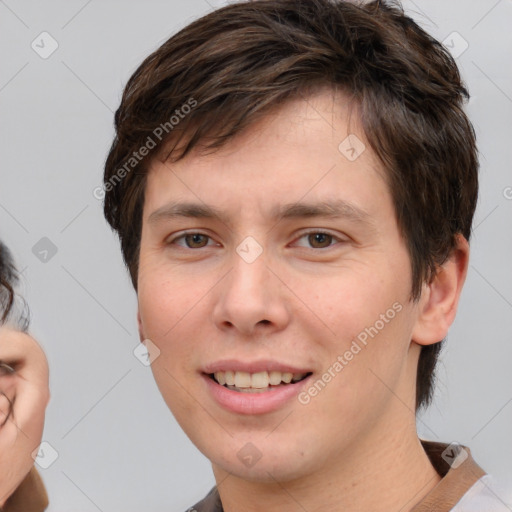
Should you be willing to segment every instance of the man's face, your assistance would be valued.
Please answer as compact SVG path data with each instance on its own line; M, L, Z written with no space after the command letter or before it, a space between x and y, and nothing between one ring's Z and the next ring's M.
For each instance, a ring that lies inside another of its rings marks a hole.
M366 462L355 458L394 437L400 437L414 417L414 381L419 347L411 342L419 308L409 301L411 286L410 258L398 230L391 197L381 168L364 137L355 115L349 120L344 96L323 92L307 99L290 102L214 154L200 156L197 152L174 164L154 161L149 172L144 204L138 289L141 336L156 345L160 353L151 366L163 398L188 436L217 468L245 478L263 481L290 480L341 464ZM182 203L197 204L197 217L178 209ZM312 213L328 204L336 206L336 215ZM201 215L199 209L213 208L221 218ZM350 133L358 136L340 145Z

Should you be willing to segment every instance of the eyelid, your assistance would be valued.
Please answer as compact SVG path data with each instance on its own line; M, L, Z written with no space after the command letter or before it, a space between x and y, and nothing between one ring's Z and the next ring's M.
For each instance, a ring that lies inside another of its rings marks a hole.
M0 361L0 376L5 375L10 375L14 373L15 373L15 368L14 370L12 363L11 365L6 363L2 361ZM1 395L1 391L0 389L0 393Z
M189 230L181 231L165 239L165 244L168 245L174 244L178 239L182 239L188 235L198 234L206 237L213 241L214 241L213 237L209 234L205 232L198 230L191 229ZM177 244L179 248L180 247L187 249L191 248L181 246ZM196 249L191 249L192 250L198 250ZM209 245L205 246L206 247Z
M337 234L334 233L329 230L320 228L312 228L301 232L295 236L294 241L296 241L310 234L317 234L319 233L328 235L338 242L346 242L347 240ZM204 236L214 241L213 237L209 234L202 231L192 229L179 232L171 237L166 239L166 245L174 244L177 240L182 239L188 235L196 234ZM334 246L335 244L320 249L311 247L307 249L317 250L324 250ZM198 250L190 248L175 244L185 249ZM210 246L208 245L205 246L198 249Z
M295 237L295 241L296 241L310 234L317 234L319 233L328 235L338 242L345 242L348 240L339 235L334 233L327 229L319 228L311 228L307 230L302 232L301 232ZM325 250L335 246L335 244L320 249L311 247L307 248L317 251L321 250Z

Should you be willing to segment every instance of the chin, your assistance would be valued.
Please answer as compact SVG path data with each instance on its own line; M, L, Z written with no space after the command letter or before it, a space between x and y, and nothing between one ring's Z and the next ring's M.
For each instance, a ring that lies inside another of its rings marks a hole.
M286 482L293 481L305 476L304 466L298 462L295 464L291 461L280 461L278 464L271 461L264 461L263 458L252 467L244 467L237 461L225 462L221 464L212 463L223 471L246 481L267 484L274 484L277 482Z
M307 459L307 454L290 446L288 447L282 445L276 446L269 443L265 444L263 439L259 441L250 441L242 442L242 448L237 447L232 449L224 449L220 452L211 447L203 452L215 468L247 481L272 484L277 482L289 482L305 476L309 473L315 471L315 462ZM256 445L263 447L259 450ZM317 466L321 465L320 459Z

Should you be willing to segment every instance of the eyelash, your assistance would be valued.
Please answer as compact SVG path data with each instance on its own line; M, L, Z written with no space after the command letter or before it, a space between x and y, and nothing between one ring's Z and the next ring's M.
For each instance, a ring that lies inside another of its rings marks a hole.
M339 237L328 231L316 229L304 232L296 239L298 240L312 234L321 234L329 236L335 241L343 243L345 240L339 238ZM200 235L208 238L212 241L212 237L204 233L196 231L188 231L190 232L185 232L178 236L172 239L167 242L168 245L173 245L178 239L183 239L187 236L192 235ZM309 247L308 249L317 250L325 250L330 248L334 246L335 244L326 247L320 248ZM202 249L208 246L198 248L194 248L178 246L184 248L182 249L197 250Z

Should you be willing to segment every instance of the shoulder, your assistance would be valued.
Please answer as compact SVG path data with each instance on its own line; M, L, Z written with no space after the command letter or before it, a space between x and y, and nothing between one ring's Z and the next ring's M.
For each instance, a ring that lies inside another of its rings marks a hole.
M219 494L217 490L217 487L213 487L204 499L197 503L192 507L188 508L185 512L223 512L222 504L221 503Z
M47 507L49 503L47 493L41 477L34 466L24 479L4 505L3 512L43 512Z
M510 512L512 509L512 487L503 483L490 475L486 474L479 479L464 495L451 511L454 512L480 512L484 510L495 512Z

